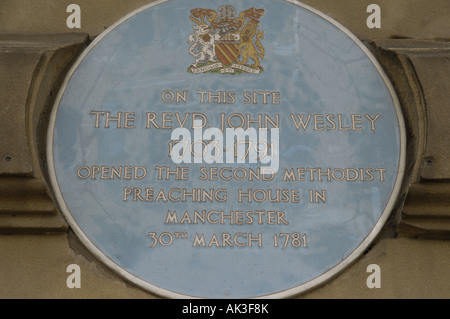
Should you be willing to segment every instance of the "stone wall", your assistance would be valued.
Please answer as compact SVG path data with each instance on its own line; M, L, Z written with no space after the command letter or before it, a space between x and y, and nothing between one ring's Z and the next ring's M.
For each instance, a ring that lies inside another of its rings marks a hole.
M81 8L81 29L69 29L66 24L68 5L74 1L47 0L2 0L0 4L0 281L0 298L156 298L125 281L98 262L78 241L55 206L46 176L46 132L49 113L63 79L74 60L91 41L106 28L126 14L148 2L141 0L102 0L94 1L80 0L76 2ZM392 82L400 100L407 127L407 170L401 196L389 222L371 249L340 275L322 286L298 297L306 298L450 298L450 273L447 266L450 262L450 128L450 113L448 105L450 98L450 3L446 0L395 0L362 1L358 0L307 0L303 1L330 16L346 27L366 44L379 60ZM80 289L69 289L66 284L67 274L66 269L69 264L79 264L83 281ZM367 268L371 263L381 266L382 288L369 289L366 284ZM366 24L367 5L377 3L381 9L381 28L369 29Z

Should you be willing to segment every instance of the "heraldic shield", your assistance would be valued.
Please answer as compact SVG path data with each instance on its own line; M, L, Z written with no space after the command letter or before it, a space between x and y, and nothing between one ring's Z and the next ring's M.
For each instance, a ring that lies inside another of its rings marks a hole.
M261 43L264 35L263 31L259 30L259 19L265 14L263 9L250 8L238 14L236 9L230 5L225 5L220 7L216 11L209 9L200 8L192 9L190 18L195 24L193 25L194 33L189 36L190 47L189 51L196 61L187 70L192 73L229 73L233 74L242 73L249 73L258 74L264 71L260 63L264 57L264 49Z
M226 41L217 42L215 46L215 51L217 58L221 61L224 66L231 66L232 63L236 61L239 56L239 42L237 41L230 42Z

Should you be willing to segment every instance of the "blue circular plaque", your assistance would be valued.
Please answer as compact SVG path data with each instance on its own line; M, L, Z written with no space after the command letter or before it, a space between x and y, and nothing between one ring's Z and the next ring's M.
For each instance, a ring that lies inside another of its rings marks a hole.
M154 2L130 14L106 30L84 52L68 74L53 110L48 135L48 167L57 204L77 236L100 260L133 283L164 297L246 298L253 297L287 297L310 289L333 277L361 255L381 230L397 199L404 169L405 137L402 115L393 89L378 63L364 45L340 24L314 9L295 1L267 0L200 0L196 1L172 0Z

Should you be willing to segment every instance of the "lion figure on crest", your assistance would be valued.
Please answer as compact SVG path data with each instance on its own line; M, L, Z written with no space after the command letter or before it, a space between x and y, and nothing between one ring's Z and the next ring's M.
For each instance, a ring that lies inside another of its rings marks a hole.
M189 36L189 44L193 43L189 50L195 59L195 63L193 65L195 68L200 61L209 62L215 62L215 41L214 36L211 35L210 26L206 24L201 24L199 25L193 25L194 33Z

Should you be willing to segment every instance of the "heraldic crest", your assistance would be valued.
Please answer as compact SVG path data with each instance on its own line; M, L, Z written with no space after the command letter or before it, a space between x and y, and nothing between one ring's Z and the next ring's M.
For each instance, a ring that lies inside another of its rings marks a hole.
M188 72L195 73L226 73L230 74L245 73L259 74L263 72L263 68L260 64L264 57L264 49L261 43L261 39L263 39L264 32L259 30L259 20L264 13L264 9L251 8L237 14L237 10L232 5L223 5L215 11L210 9L198 8L191 10L190 19L195 23L193 26L194 32L189 36L190 52L194 59L194 63L188 68Z

